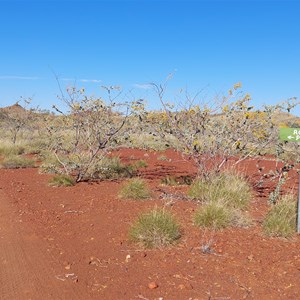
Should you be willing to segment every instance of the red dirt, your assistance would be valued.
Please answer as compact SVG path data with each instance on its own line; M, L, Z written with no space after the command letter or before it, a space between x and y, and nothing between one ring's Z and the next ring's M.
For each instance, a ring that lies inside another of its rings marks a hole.
M162 206L167 202L159 197L163 190L180 195L186 191L186 186L170 187L160 186L160 179L168 175L194 175L196 170L192 163L184 161L180 155L170 151L163 153L169 160L161 160L162 153L123 149L117 153L123 161L132 161L143 158L149 165L141 174L155 192L155 199L147 201L119 200L118 195L122 180L93 183L80 183L73 187L54 188L47 185L51 175L39 174L38 169L0 170L0 299L192 299L300 299L300 240L298 236L290 240L268 238L262 235L261 222L268 209L266 194L267 189L257 190L255 198L252 202L250 212L255 220L255 226L245 229L230 228L216 233L196 228L192 223L192 215L197 206L195 202L175 198L174 203L168 207L182 225L183 235L179 243L173 247L157 250L144 250L128 241L128 230L139 214L155 206ZM255 182L256 160L248 160L239 167ZM201 250L201 246L210 243L213 254L204 254ZM294 178L287 183L286 187L295 188L298 183L293 173ZM268 169L275 166L273 161L263 161L262 164Z

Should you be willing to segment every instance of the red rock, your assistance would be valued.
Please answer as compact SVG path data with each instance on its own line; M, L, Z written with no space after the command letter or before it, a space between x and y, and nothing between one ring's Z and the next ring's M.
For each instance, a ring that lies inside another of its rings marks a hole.
M148 284L148 288L150 289L154 289L158 288L158 284L155 282L151 282Z

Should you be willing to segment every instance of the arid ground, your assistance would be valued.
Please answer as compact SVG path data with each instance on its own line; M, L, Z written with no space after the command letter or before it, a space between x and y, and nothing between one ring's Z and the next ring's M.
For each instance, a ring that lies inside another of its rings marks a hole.
M173 187L161 185L161 179L168 175L178 176L195 175L196 169L191 162L186 161L178 154L170 150L163 153L124 149L117 153L125 163L143 158L149 165L139 175L145 178L154 193L153 199L143 201L118 199L118 193L124 180L106 181L88 183L84 182L72 187L50 187L47 182L52 175L39 174L38 168L11 170L0 169L0 299L149 299L188 299L192 300L201 299L300 299L300 240L298 236L288 240L267 237L263 235L261 223L268 210L268 194L272 187L266 186L262 189L255 189L249 212L255 222L251 228L232 228L215 232L198 228L193 225L192 217L198 203L184 197L189 186L181 185ZM155 206L164 207L173 213L182 227L182 237L176 245L163 249L143 249L128 240L128 232L131 225L137 218L139 214ZM256 161L249 159L241 164L239 168L245 174L253 185L257 179ZM297 190L297 176L291 174L291 179L284 187ZM270 169L275 164L270 159L260 163ZM157 159L163 155L166 159ZM208 251L203 251L206 245Z

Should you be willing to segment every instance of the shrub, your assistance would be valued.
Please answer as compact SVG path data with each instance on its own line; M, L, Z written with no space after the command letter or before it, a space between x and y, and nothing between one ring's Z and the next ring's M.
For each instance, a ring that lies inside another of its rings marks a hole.
M297 208L295 196L293 195L285 195L274 205L273 205L271 209L267 215L263 223L263 229L265 234L269 236L281 237L285 237L285 238L289 237L295 233L296 231Z
M144 160L139 160L134 163L134 167L137 169L142 168L146 168L148 167L148 163Z
M177 186L179 183L176 177L174 176L166 176L166 177L161 179L161 183L162 185Z
M62 174L61 175L57 175L50 179L49 184L51 186L57 186L55 187L64 186L73 186L75 183L75 181L73 177Z
M122 186L120 193L120 197L123 198L139 200L147 199L151 197L151 193L144 180L139 178L135 178L128 180L128 182Z
M193 198L202 200L206 202L213 201L218 201L222 200L223 203L226 202L226 205L232 207L242 209L248 205L252 195L251 193L251 189L248 183L242 178L239 175L227 172L225 172L220 174L211 176L206 179L202 178L197 179L191 186L188 195Z
M134 167L130 165L126 165L122 163L119 157L104 157L92 168L91 169L91 174L88 174L88 177L95 179L114 179L128 177L132 176L135 168Z
M169 161L169 159L164 155L160 155L162 156L157 157L157 160L164 161Z
M161 184L164 185L174 186L181 185L191 185L193 180L191 176L187 175L183 175L181 176L167 176L161 179Z
M49 151L42 151L39 155L39 156L42 161L41 165L39 167L39 171L42 173L47 173L54 174L59 173L59 171L61 168L61 166L59 162L55 156Z
M1 164L2 168L10 169L23 168L27 168L34 167L35 165L35 161L21 156L17 156L13 155L5 158L4 159Z
M25 149L23 146L15 145L5 145L0 147L0 155L6 156L15 155L19 155L24 153Z
M45 124L46 125L51 147L61 165L61 171L65 174L72 174L76 178L76 182L92 179L91 177L94 173L95 167L106 155L110 151L120 146L120 142L125 130L124 125L127 123L131 109L128 103L121 103L117 99L121 94L120 87L115 86L103 87L106 92L107 97L99 97L87 96L84 88L78 89L74 87L67 88L67 94L64 93L62 89L60 98L67 107L67 111L63 112L58 106L52 106L60 116L52 119L47 119ZM60 159L60 155L68 157L66 162Z
M198 208L194 216L194 223L196 226L205 227L210 227L217 230L217 229L221 229L226 227L230 225L233 219L233 215L230 209L226 207L223 203L213 202L211 202Z
M131 240L138 243L143 246L147 248L157 248L170 245L180 238L180 227L177 223L172 215L166 211L162 209L155 209L147 213L140 215L136 223L131 227L129 235Z

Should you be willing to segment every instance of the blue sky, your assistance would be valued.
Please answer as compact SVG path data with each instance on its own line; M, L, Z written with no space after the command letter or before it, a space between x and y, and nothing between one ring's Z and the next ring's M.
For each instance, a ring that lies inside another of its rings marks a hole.
M48 109L54 104L59 102L57 98L59 91L53 72L57 74L63 87L72 85L75 79L78 87L85 87L88 94L101 95L100 85L121 85L125 91L131 90L136 97L142 97L148 100L150 108L157 108L158 101L152 92L144 85L150 82L162 82L170 72L175 72L174 78L170 81L167 100L172 101L180 88L188 88L192 94L203 89L201 96L208 98L224 93L236 82L242 82L244 91L252 96L255 105L270 104L295 96L300 98L300 1L225 1L161 1L157 0L121 1L28 1L0 0L0 106L11 105L21 97L33 97L33 105Z

